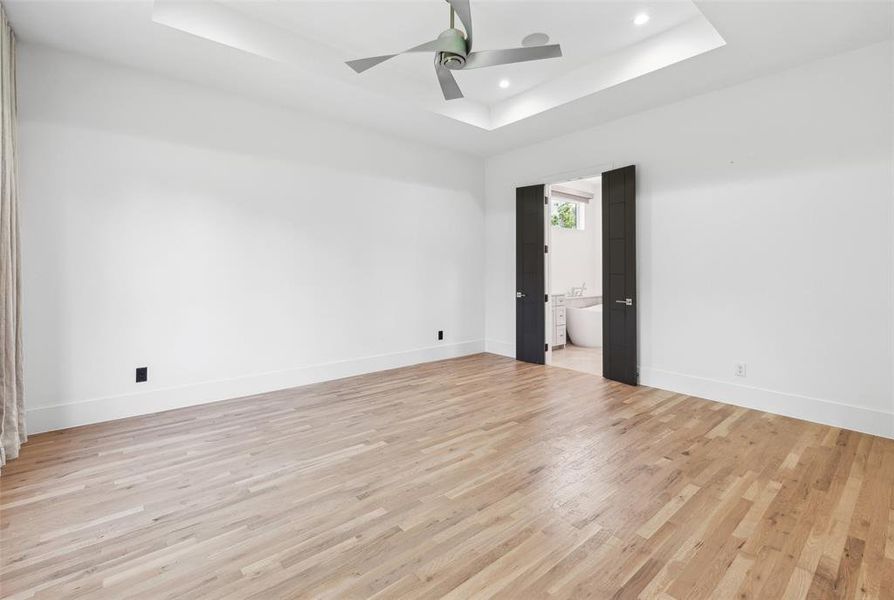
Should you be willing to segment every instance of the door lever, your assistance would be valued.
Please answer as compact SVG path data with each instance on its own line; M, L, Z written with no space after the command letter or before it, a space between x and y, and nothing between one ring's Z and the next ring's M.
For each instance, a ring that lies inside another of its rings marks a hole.
M526 296L526 294L524 292L518 291L516 293L516 298L525 298Z
M621 300L617 300L614 302L623 304L627 306L632 306L633 302L632 299L628 298L627 299Z

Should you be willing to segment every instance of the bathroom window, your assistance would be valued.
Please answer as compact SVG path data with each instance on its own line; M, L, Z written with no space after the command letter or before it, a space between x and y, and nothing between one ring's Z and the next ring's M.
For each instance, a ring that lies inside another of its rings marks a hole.
M584 230L584 207L582 203L568 200L553 200L551 203L551 224L556 227L567 229Z

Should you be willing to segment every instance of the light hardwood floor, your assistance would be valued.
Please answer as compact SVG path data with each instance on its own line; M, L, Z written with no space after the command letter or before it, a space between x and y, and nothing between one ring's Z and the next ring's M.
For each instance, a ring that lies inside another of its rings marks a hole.
M475 598L653 598L657 599L894 598L894 441L733 407L643 387L633 388L574 371L531 365L489 355L478 355L176 411L34 436L0 479L3 598Z
M565 347L558 350L553 349L551 366L565 368L601 376L602 372L603 351L601 347L594 348L590 348L578 346L568 343Z

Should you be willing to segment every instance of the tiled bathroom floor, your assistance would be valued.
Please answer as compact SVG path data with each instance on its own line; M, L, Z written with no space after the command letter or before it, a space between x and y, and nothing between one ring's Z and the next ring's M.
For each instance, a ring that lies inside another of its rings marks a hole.
M558 367L579 371L602 376L602 347L588 348L567 344L565 348L558 350L553 350L551 366Z

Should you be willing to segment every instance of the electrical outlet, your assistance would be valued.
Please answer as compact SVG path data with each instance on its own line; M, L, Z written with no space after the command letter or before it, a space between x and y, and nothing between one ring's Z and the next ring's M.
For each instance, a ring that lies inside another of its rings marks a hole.
M136 370L136 380L135 378L136 383L146 382L148 378L148 367L137 367Z
M746 364L744 363L736 363L735 368L735 375L739 377L746 377Z
M443 330L439 330L438 333L438 340L443 340L444 338L444 334Z

